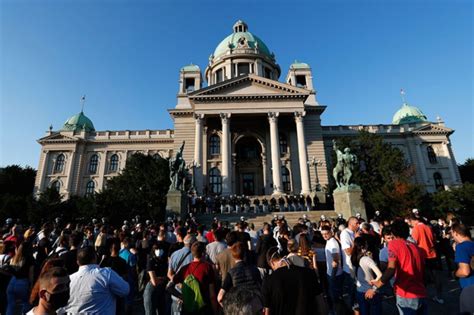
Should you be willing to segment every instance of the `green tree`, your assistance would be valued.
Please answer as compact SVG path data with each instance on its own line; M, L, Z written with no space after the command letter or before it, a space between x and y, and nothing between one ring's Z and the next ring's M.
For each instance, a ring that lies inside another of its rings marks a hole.
M470 183L474 184L474 159L470 158L468 158L462 165L458 165L459 170L461 177L463 183Z
M461 186L455 187L451 187L449 190L439 191L433 194L433 207L436 212L440 214L445 214L448 212L452 212L459 216L464 220L470 224L474 223L474 184L470 183L466 183Z
M137 215L163 220L165 215L166 197L170 183L168 161L161 158L156 159L150 156L141 154L133 154L127 161L126 167L121 174L107 182L107 188L95 196L97 213L107 217L112 221L118 221L123 218Z
M354 170L354 182L363 188L363 197L369 217L377 209L394 216L399 215L403 215L414 207L420 207L422 201L425 197L424 189L420 185L414 184L411 178L414 174L413 168L408 165L405 159L403 152L389 143L383 141L381 136L363 130L359 132L356 138L343 138L338 141L338 146L342 148L347 147L351 148L351 151L357 155L359 163L359 167Z

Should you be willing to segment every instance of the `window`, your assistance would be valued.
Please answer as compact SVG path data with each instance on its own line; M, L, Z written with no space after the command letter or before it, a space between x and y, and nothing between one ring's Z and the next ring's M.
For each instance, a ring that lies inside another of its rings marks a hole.
M118 166L119 158L117 154L113 154L110 159L109 171L112 172L116 172L118 170Z
M93 180L91 180L87 183L86 188L86 194L85 194L86 196L90 196L94 194L95 190L95 184Z
M280 134L279 137L279 143L280 151L280 155L285 155L288 151L288 144L286 136L282 134Z
M437 160L436 153L435 153L433 148L431 147L433 146L428 146L427 149L428 158L430 163L433 164L437 164Z
M95 174L97 172L98 160L98 156L97 154L93 154L90 159L89 168L89 173L91 174Z
M215 167L211 169L209 173L209 184L211 193L216 194L220 194L222 190L222 180L220 172L218 168Z
M272 74L272 73L271 69L265 67L264 70L264 77L266 78L273 79Z
M59 173L63 172L65 162L65 158L64 154L59 154L56 159L55 165L54 167L54 171L55 173Z
M61 182L58 180L54 181L53 181L51 185L51 189L52 188L58 192L59 194L61 187Z
M238 63L237 66L237 74L238 76L248 74L250 73L250 67L248 63Z
M217 135L212 135L210 138L210 145L209 143L210 153L212 155L219 155L220 153L220 137Z
M306 77L302 75L297 75L296 78L296 85L297 87L306 88Z
M441 174L437 172L435 172L433 176L435 182L435 186L436 190L444 190L444 183Z
M195 89L195 79L193 78L186 78L185 81L185 91L188 92L193 92Z
M218 69L216 72L216 83L222 82L224 80L223 77L223 69Z
M281 167L281 171L283 190L286 192L290 192L291 190L290 172L289 171L287 167L283 166Z

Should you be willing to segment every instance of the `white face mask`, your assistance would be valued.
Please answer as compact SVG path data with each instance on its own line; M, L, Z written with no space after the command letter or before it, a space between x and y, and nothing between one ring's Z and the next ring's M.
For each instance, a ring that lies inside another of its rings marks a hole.
M161 258L163 256L164 252L164 250L162 249L156 249L154 252L156 257Z

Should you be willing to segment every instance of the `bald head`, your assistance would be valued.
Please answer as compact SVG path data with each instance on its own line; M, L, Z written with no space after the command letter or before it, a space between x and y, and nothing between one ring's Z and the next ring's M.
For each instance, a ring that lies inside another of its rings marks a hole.
M358 230L359 226L359 221L356 217L352 216L348 219L348 228L354 232L356 232Z

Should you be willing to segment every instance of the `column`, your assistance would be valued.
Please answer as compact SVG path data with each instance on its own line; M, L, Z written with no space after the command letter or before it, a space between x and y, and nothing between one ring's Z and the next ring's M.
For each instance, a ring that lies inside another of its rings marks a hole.
M265 152L263 152L261 153L262 165L263 183L263 194L267 194L267 173L266 169L267 165L267 160ZM260 192L257 193L260 194Z
M104 189L105 177L108 164L108 150L106 150L100 154L101 157L99 161L99 168L98 173L99 177L97 181L97 188L96 186L97 191L100 191Z
M221 168L222 184L222 195L231 195L231 174L230 170L231 166L230 137L230 126L229 128L231 113L221 113L220 116L222 124L221 150L222 162Z
M76 152L74 151L72 151L70 155L69 157L68 155L68 166L66 188L67 197L69 197L72 193L72 185L75 172L74 168L75 164L75 160Z
M415 142L416 151L418 162L424 183L422 183L426 186L429 185L429 180L426 171L426 167L424 163L424 160L422 150L421 151L422 142Z
M273 194L281 194L282 192L281 164L280 157L279 143L278 120L279 112L268 112L268 118L270 126L271 153L272 166L273 188Z
M204 114L194 114L195 122L195 133L194 162L195 166L193 170L194 174L193 174L195 181L195 188L198 195L202 190L202 167L203 145L203 122Z
M449 146L448 148L449 142L445 141L442 143L443 149L444 153L445 151L445 156L447 164L451 178L451 183L454 184L458 184L458 181L456 173L453 167L453 159L450 153Z
M36 193L40 193L44 191L45 190L46 180L48 174L48 170L49 162L48 160L50 155L48 150L43 150L42 154L43 156L42 162L39 170L38 171L40 177L39 178L37 189Z
M307 114L303 111L304 112L295 112L294 116L296 124L297 133L298 151L300 168L301 184L302 189L301 194L307 195L311 193L310 187L308 167L306 147L304 130L303 117Z

